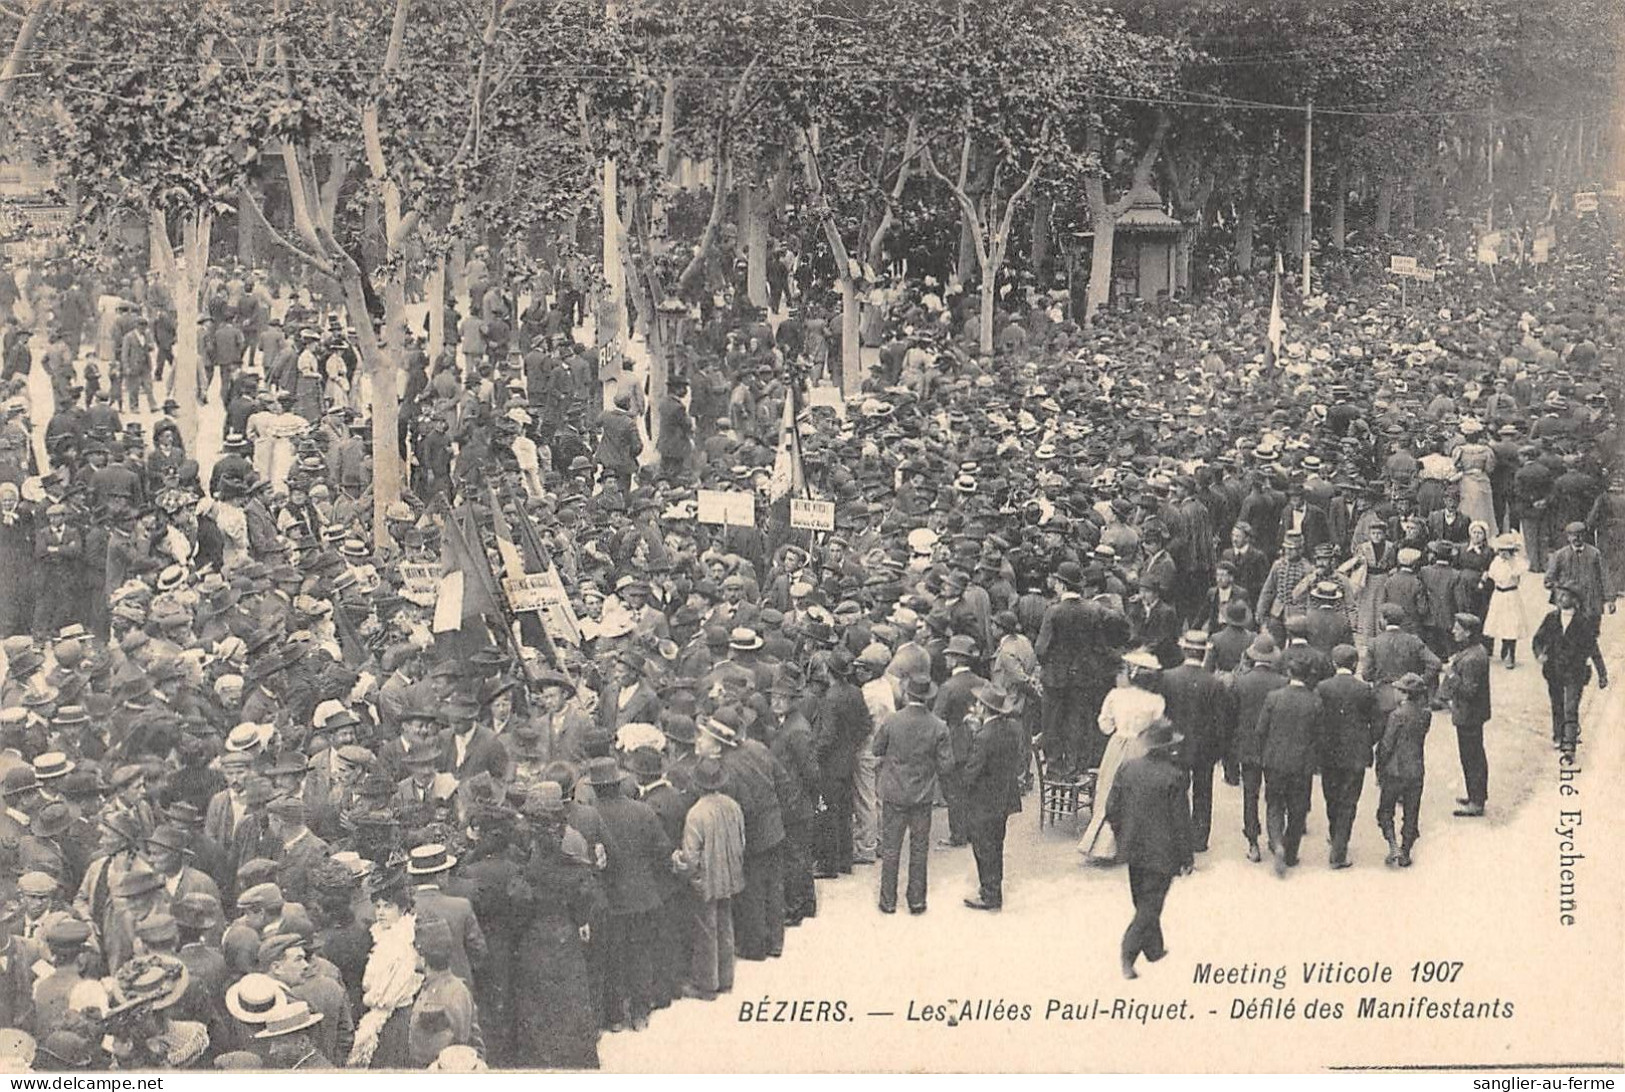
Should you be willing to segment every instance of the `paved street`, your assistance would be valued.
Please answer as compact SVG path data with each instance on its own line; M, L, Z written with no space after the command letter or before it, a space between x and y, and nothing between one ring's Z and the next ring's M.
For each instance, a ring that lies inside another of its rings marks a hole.
M1318 787L1301 866L1284 880L1245 859L1238 788L1219 786L1212 847L1192 876L1175 882L1163 920L1171 955L1129 984L1120 979L1116 944L1131 914L1125 870L1082 865L1071 830L1038 832L1033 795L1009 827L1006 909L997 916L969 911L959 901L975 891L975 869L968 849L932 850L930 911L922 918L881 916L874 907L877 866L820 885L820 916L790 933L784 958L740 965L735 991L715 1004L686 999L653 1017L648 1031L607 1036L600 1047L605 1069L621 1072L751 1066L767 1070L1255 1068L1250 1052L1300 1042L1302 1067L1506 1060L1618 1060L1621 1041L1600 1036L1596 1014L1619 1011L1621 912L1618 808L1625 701L1620 686L1588 693L1579 782L1583 812L1578 926L1557 925L1557 817L1557 756L1548 743L1548 705L1538 665L1528 659L1512 672L1493 667L1495 717L1486 733L1491 772L1490 813L1483 821L1451 817L1462 780L1448 713L1437 714L1428 741L1422 832L1411 870L1388 869L1375 820L1376 784L1368 775L1351 850L1355 868L1333 873L1325 864L1326 821ZM1362 987L1304 987L1300 962L1391 963L1396 981L1370 992L1382 998L1512 1000L1511 1021L1362 1021L1351 1018ZM1117 1022L1047 1023L1040 1018L1046 999L1190 1001L1192 1019L1176 1027ZM906 1020L907 1008L951 999L1030 1002L1031 1022L948 1026ZM850 1022L839 1024L740 1023L740 1003L764 1000L845 1000ZM1287 966L1288 988L1193 986L1193 969L1198 962ZM1291 1020L1230 1021L1233 998L1296 997L1300 1012ZM1411 985L1411 964L1430 959L1465 963L1455 985ZM1603 633L1615 679L1625 665L1625 620L1610 617ZM1306 1020L1300 1009L1312 997L1343 1001L1349 1011L1336 1023ZM1531 589L1531 613L1542 604Z

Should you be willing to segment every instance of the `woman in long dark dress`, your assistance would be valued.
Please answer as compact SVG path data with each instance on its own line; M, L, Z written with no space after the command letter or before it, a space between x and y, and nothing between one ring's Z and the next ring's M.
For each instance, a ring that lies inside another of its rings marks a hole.
M28 632L32 622L33 588L34 520L31 506L21 502L18 487L10 482L0 482L0 638Z
M532 792L524 807L535 843L522 877L509 885L514 915L522 922L515 980L524 996L516 1007L515 1064L528 1068L598 1069L599 1024L588 984L585 929L595 903L602 898L593 869L564 852L564 803L555 783L548 782Z
M513 985L515 968L527 920L516 910L508 890L524 870L522 851L516 844L517 813L499 804L481 804L470 819L475 838L469 846L460 869L462 892L470 901L478 921L482 924L489 954L475 983L475 999L484 1041L486 1061L494 1068L507 1068L521 1063L514 1056L515 1024ZM528 984L522 1001L529 1002Z

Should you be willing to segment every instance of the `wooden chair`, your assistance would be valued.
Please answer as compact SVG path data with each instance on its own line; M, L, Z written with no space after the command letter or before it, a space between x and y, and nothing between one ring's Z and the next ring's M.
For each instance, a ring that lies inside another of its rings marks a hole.
M1041 748L1042 735L1034 737L1034 760L1037 771L1039 795L1039 824L1041 831L1046 825L1054 826L1064 818L1069 818L1076 822L1093 808L1098 770L1092 769L1060 779L1051 779L1047 769L1047 761Z

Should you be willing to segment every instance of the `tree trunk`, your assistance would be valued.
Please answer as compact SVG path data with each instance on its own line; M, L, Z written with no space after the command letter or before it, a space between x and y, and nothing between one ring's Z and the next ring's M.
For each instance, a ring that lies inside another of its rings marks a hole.
M1188 220L1177 238L1174 256L1175 291L1182 295L1188 295L1190 288L1190 270L1197 231L1197 226Z
M197 391L200 363L198 329L202 275L206 267L213 220L212 213L205 210L189 214L183 222L181 243L178 249L171 243L166 216L159 210L154 210L150 215L149 231L155 266L170 297L176 318L176 335L172 373L178 410L177 419L187 450L196 458L199 444Z
M1331 245L1334 250L1343 251L1346 247L1346 216L1348 188L1343 167L1338 163L1333 172L1334 190L1329 228Z
M616 160L607 157L603 164L602 187L602 260L604 279L607 283L605 298L597 307L598 323L595 342L602 353L618 343L624 332L624 312L625 273L621 259L621 231Z
M446 341L445 318L446 314L445 297L448 259L443 255L436 259L435 269L428 275L425 286L428 309L428 355L431 363L438 360Z
M856 283L849 276L843 276L838 279L842 306L841 317L840 360L840 386L844 396L856 393L861 386L863 375L860 336L861 312Z
M747 282L749 298L755 306L765 308L768 303L767 265L769 256L769 218L772 207L767 187L754 182L743 191L749 194L748 217L742 226L747 260Z
M1391 231L1393 209L1395 198L1396 183L1392 177L1384 174L1379 183L1376 198L1375 216L1373 230L1378 237L1387 236Z
M1236 273L1243 275L1251 274L1253 266L1253 256L1256 227L1256 210L1249 200L1241 207L1234 235L1234 262Z
M1406 185L1400 192L1400 221L1403 229L1407 231L1415 231L1416 223L1416 194L1414 185Z
M981 267L982 281L980 297L979 346L982 353L991 356L994 350L994 321L996 309L996 292L997 270L984 263Z
M451 302L465 316L469 309L469 290L467 274L467 247L460 233L455 231L449 245L449 267ZM453 342L457 337L457 331L451 331ZM460 223L456 216L453 222Z
M249 201L258 201L258 196L252 183L245 183L242 188L243 196L238 205L239 212L236 217L237 238L236 242L237 260L244 268L253 269L258 265L255 225L255 216L245 214L242 210L246 208Z
M381 354L375 356L369 375L372 405L373 478L373 541L384 541L388 536L386 514L389 507L400 499L405 485L403 464L399 452L400 375L405 357L403 337L406 325L405 267L398 261L384 286L384 341Z
M1051 241L1051 221L1053 210L1053 196L1041 192L1034 200L1032 220L1031 247L1031 265L1036 287L1041 292L1047 291L1050 284L1049 272Z
M975 229L970 217L966 216L962 210L960 220L960 234L955 269L955 277L961 285L969 282L971 272L977 264Z
M1103 210L1092 210L1094 231L1086 299L1086 320L1092 320L1100 306L1110 302L1115 228L1115 219L1105 214Z

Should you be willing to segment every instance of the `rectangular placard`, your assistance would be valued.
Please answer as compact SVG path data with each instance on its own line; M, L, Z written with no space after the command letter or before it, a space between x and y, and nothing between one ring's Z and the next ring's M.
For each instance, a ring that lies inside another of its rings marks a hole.
M792 528L820 531L833 531L835 516L835 502L796 498L792 498L790 504L790 523Z
M737 491L698 490L697 494L698 522L731 526L751 527L755 525L754 493Z

